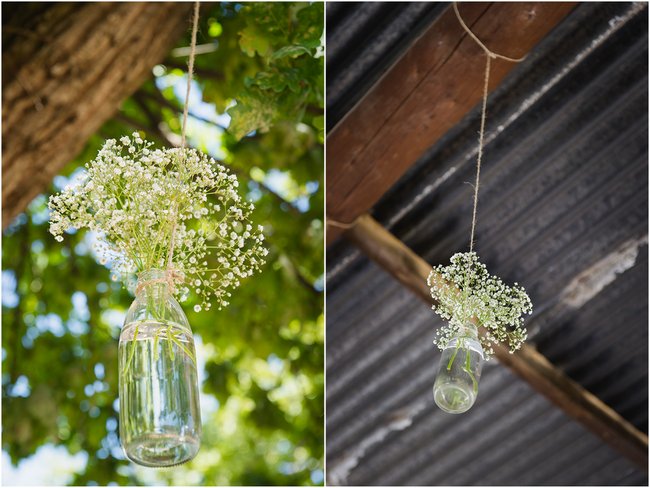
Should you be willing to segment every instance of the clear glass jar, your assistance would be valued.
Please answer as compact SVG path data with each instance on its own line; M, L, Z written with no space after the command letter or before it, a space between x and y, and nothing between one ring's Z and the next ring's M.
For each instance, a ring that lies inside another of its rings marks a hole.
M484 359L484 351L479 341L477 327L468 323L465 327L461 328L458 335L450 341L442 353L438 372L433 389L435 402L442 410L448 413L457 414L465 412L471 408L475 401L478 393L478 386Z
M176 465L192 459L199 450L201 431L198 382L194 341L188 321L180 305L171 293L163 271L152 270L139 273L135 299L127 313L119 341L119 357L120 439L127 457L134 462L148 467L163 467Z

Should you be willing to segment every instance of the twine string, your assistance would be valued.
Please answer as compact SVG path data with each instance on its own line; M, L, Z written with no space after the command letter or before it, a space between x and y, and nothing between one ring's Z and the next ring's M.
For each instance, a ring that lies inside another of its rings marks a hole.
M477 37L467 25L462 18L459 12L457 2L453 2L453 7L458 20L461 25L466 32L483 50L488 56L494 59L498 58L507 61L517 63L521 62L525 60L527 55L525 55L519 58L513 58L493 52Z
M184 106L182 128L182 136L181 147L185 149L186 143L186 128L188 116L190 91L193 77L194 66L194 62L196 51L196 40L198 27L199 7L200 2L196 1L194 5L193 18L190 53L188 63L188 79Z
M329 217L327 217L326 220L327 225L343 229L349 229L353 227L357 224L358 218L354 219L353 221L348 223L340 222Z
M489 77L492 57L487 56L484 80L481 121L480 125L478 150L477 157L477 161L476 178L474 186L473 211L472 216L472 221L470 243L470 252L473 251L476 220L478 193L479 189L480 173L483 151L484 137L484 133L486 118Z
M151 285L158 284L158 283L162 284L166 284L170 285L169 280L170 279L166 277L164 278L157 278L148 280L141 282L139 281L137 285L135 290L135 294L138 295L142 290Z
M472 219L469 251L472 252L474 247L474 237L476 224L477 206L480 178L480 171L483 154L484 136L487 111L487 105L489 81L491 62L492 59L500 59L515 63L521 62L526 59L526 55L519 58L511 58L491 51L471 30L463 20L459 12L457 2L453 2L453 9L460 24L466 32L486 54L486 62L484 78L482 106L477 157L477 166L474 189Z
M196 40L198 28L199 8L200 2L194 2L192 26L190 54L189 53L187 84L184 104L181 134L181 153L183 158L186 145L186 134L190 94L194 71L194 63L196 52ZM167 260L166 281L169 285L173 294L176 283L182 281L182 277L173 269L173 256L175 244L175 237L178 215L178 209L176 204L171 213L171 217L173 221L172 229L170 239L170 246L168 251Z

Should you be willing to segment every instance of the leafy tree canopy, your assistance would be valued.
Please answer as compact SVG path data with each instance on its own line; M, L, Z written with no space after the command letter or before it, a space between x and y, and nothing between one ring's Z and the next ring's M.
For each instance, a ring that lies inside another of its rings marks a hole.
M14 464L34 454L41 445L63 445L71 454L87 452L87 464L68 481L74 484L284 484L321 484L323 479L323 176L323 3L212 3L202 6L188 129L188 143L222 161L239 175L242 194L256 203L255 222L264 225L271 254L262 273L242 283L226 310L194 313L190 302L183 304L197 339L204 431L202 447L197 457L186 465L168 470L142 469L123 459L117 434L117 341L125 312L134 297L110 279L110 271L97 263L92 248L93 235L72 232L61 245L48 233L47 196L63 187L70 176L95 155L106 138L117 138L134 130L164 146L179 143L189 38L189 31L163 63L153 69L153 75L89 141L83 153L5 230L3 242L2 358L3 448Z

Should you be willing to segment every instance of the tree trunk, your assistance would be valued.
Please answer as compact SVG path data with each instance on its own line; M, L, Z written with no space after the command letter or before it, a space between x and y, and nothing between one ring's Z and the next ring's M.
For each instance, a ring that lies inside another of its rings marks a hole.
M2 179L3 229L38 194L45 190L55 175L82 150L85 143L118 109L122 101L134 92L150 75L152 67L162 60L189 25L191 3L98 3L4 3L2 7L3 21L2 137L3 143Z

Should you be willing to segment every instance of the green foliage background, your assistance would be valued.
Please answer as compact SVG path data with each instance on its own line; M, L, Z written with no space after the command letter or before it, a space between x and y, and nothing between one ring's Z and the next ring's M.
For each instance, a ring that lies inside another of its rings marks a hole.
M205 49L197 56L194 95L232 118L227 132L220 127L228 118L205 116L206 108L190 117L188 136L191 145L219 157L239 175L242 192L256 202L255 222L264 225L271 253L263 273L245 281L225 311L195 314L189 301L183 304L196 336L200 337L199 366L204 365L202 389L208 409L203 412L204 434L200 454L187 465L163 471L137 467L123 459L117 435L117 342L123 316L133 299L123 287L110 281L110 272L96 262L85 233L70 234L60 245L48 233L47 193L37 197L3 234L2 381L3 449L15 464L46 444L65 446L70 453L87 452L87 467L72 478L71 484L198 484L213 485L322 484L323 454L323 144L323 58L320 51L323 26L323 3L224 3L202 5L198 42ZM123 106L119 114L92 137L83 153L61 174L66 178L94 156L106 137L118 138L135 130L164 146L179 140L186 58L181 55L189 43L189 33L154 74ZM58 191L66 179L57 176L48 193Z

